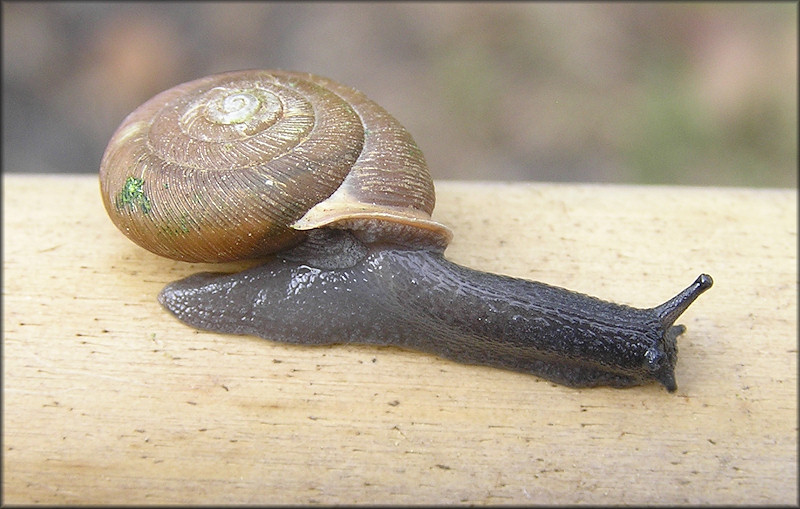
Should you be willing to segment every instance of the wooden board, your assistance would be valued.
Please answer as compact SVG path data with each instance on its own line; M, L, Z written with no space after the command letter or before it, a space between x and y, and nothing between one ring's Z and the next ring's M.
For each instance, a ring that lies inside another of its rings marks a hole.
M154 299L164 283L212 266L163 260L130 243L107 219L94 176L27 176L3 175L3 499L4 503L113 504L312 504L498 504L797 504L797 190L781 190L439 182L435 218L453 227L455 236L447 258L474 268L534 279L643 308L663 302L706 271L716 282L679 320L689 328L679 341L678 392L671 394L656 385L627 389L570 389L524 374L456 364L425 354L367 346L298 347L245 337L195 331L170 317Z

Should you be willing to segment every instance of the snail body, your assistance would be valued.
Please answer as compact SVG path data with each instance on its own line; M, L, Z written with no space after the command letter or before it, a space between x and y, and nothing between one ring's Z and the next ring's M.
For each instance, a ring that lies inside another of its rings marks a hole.
M205 77L176 87L154 97L128 116L112 137L100 167L101 192L107 212L120 230L141 246L163 256L186 261L223 261L271 256L264 264L236 274L198 274L166 286L159 295L159 302L181 320L200 329L247 335L296 344L364 343L390 345L433 353L462 363L487 365L531 373L561 384L578 387L601 385L624 387L656 381L675 391L676 337L686 329L672 323L713 281L703 274L691 286L662 305L646 310L623 306L537 282L480 272L448 262L442 255L451 237L450 229L430 219L435 202L434 187L421 152L412 138L390 114L359 92L320 76L281 71L241 71Z

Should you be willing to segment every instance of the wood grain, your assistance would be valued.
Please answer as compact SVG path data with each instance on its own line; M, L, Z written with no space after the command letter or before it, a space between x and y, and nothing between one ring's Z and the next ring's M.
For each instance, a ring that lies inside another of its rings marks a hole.
M474 268L534 279L640 307L661 303L706 271L716 282L680 319L689 329L679 340L678 393L670 394L657 385L628 389L569 389L527 375L459 364L396 348L288 346L248 337L199 332L182 325L160 308L154 297L165 283L211 266L167 261L136 247L114 228L103 209L94 176L5 176L3 180L3 502L11 504L223 504L230 503L289 504L497 504L797 504L797 191L783 190L438 182L435 218L453 227L456 237L446 253L451 260Z

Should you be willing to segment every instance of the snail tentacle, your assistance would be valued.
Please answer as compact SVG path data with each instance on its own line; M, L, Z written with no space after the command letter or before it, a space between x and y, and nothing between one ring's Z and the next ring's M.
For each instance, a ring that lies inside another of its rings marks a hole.
M713 286L713 279L708 274L701 274L690 286L670 300L655 308L655 310L665 327L671 326L683 312L705 291Z

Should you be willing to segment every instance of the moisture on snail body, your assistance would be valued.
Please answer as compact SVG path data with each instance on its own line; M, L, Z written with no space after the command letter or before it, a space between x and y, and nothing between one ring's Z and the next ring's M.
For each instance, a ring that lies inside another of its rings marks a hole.
M476 271L448 262L442 255L452 235L448 228L430 219L436 197L423 156L413 139L390 114L356 90L318 76L291 72L252 70L213 75L174 87L152 98L128 116L110 140L100 167L101 193L109 215L122 232L138 244L162 256L189 261L223 261L273 256L262 265L236 274L200 274L166 285L158 300L179 319L195 327L220 332L255 335L277 341L302 344L359 343L391 345L433 353L452 360L528 372L575 388L602 385L624 387L656 381L675 391L676 339L686 328L673 322L713 281L706 274L661 306L639 310L540 283Z

